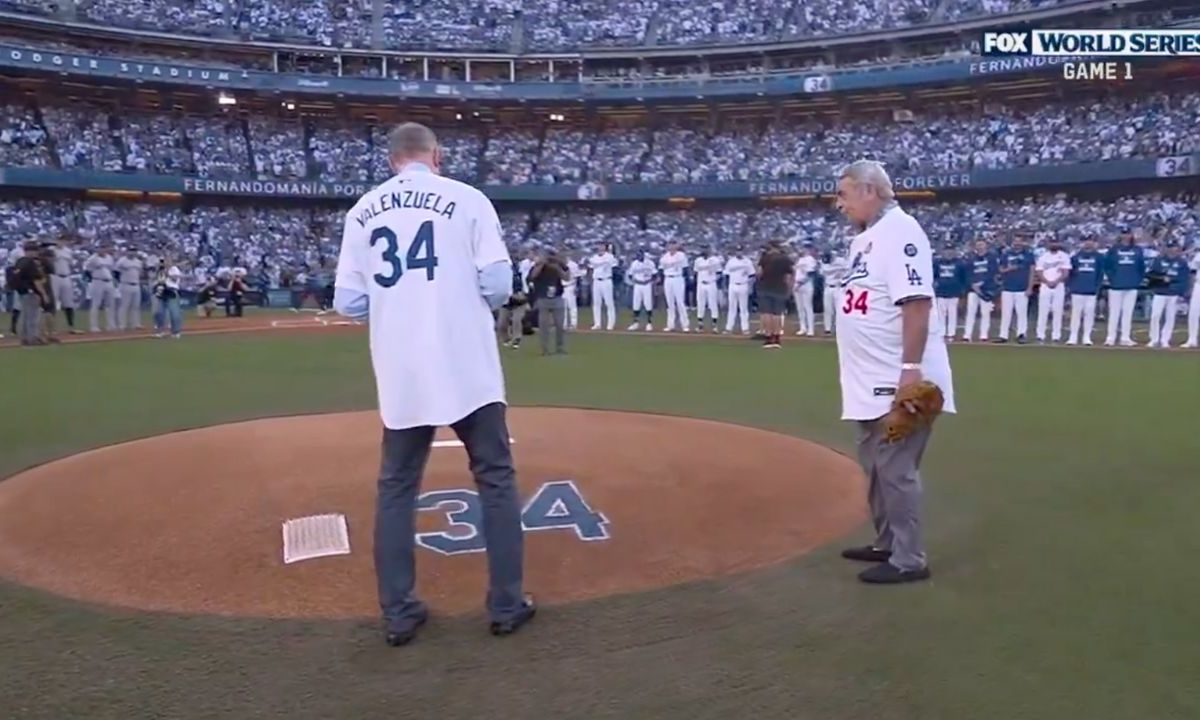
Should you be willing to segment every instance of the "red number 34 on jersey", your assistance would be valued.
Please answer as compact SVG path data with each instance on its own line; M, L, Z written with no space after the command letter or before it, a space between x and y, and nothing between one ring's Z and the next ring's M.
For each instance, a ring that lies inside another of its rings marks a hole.
M860 292L855 292L854 288L848 288L845 292L845 301L842 307L843 314L850 314L856 310L865 316L868 312L868 301L869 291L864 289Z

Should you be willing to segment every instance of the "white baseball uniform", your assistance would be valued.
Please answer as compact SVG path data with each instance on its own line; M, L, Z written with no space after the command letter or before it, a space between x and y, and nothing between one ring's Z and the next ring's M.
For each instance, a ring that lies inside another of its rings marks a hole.
M479 270L509 259L498 217L490 201L481 192L461 182L417 169L402 171L362 197L346 215L336 277L337 289L365 295L368 301L370 346L382 422L389 429L450 425L486 405L505 402L505 388L491 310L480 290Z
M607 308L607 318L606 329L611 330L615 327L616 311L613 294L613 283L612 279L613 269L617 264L617 259L609 252L604 252L591 255L586 261L592 273L592 288L593 330L600 329L603 310Z
M797 335L806 335L811 336L815 334L815 316L813 308L814 286L812 275L817 271L818 263L814 257L807 253L802 255L796 260L794 272L795 276L793 293L798 315L798 324Z
M722 268L721 259L711 256L702 256L695 259L693 267L697 282L697 317L698 325L702 326L703 322L711 316L713 330L717 329L719 317L717 280Z
M874 421L889 412L900 378L903 348L901 300L916 298L934 299L932 253L928 238L915 219L898 207L893 207L876 223L853 238L849 251L849 269L842 288L837 337L844 420ZM951 370L942 328L935 322L930 322L921 368L924 378L936 384L945 395L944 412L955 413L955 406Z
M637 314L643 311L647 313L646 331L652 329L650 315L653 311L653 281L657 271L654 262L647 259L634 260L629 266L627 275L632 286L632 309L635 315L635 321L628 329L633 330L638 329Z
M75 286L71 277L74 254L70 247L63 246L55 246L54 251L54 273L51 279L52 291L59 308L68 309L73 309L77 307L77 295Z
M832 333L835 327L835 319L841 295L841 284L848 268L847 259L840 255L833 255L829 262L820 264L820 272L824 282L823 301L823 324L826 334Z
M659 260L659 267L662 271L664 276L664 291L667 308L667 322L665 330L669 333L678 325L683 332L688 332L690 328L689 315L685 300L686 286L684 271L688 264L688 259L686 255L679 251L665 253Z
M1200 346L1200 250L1191 260L1189 267L1193 274L1193 283L1188 315L1188 336L1184 347L1193 348Z
M1038 341L1046 340L1047 320L1052 313L1052 342L1060 342L1062 338L1064 307L1066 292L1066 283L1071 267L1071 259L1068 253L1060 250L1043 252L1038 258L1034 266L1042 281L1039 292L1038 315L1036 330Z
M85 263L85 270L91 274L91 280L88 287L90 302L89 319L91 332L100 332L99 321L99 310L104 307L108 330L113 331L117 330L114 307L114 295L113 276L114 258L108 254L102 255L97 253L90 256Z
M744 334L750 333L749 301L750 280L755 272L754 263L749 259L741 255L731 256L726 262L723 271L728 278L728 306L726 328L726 332L732 332L736 321L740 318L741 329Z
M518 267L522 288L522 292L528 295L530 289L528 277L530 272L535 264L534 260L530 258L524 258L518 262Z
M136 329L141 329L141 274L143 269L141 260L125 256L117 260L115 267L120 275L119 285L117 321L118 327L123 330Z
M566 309L566 329L573 330L577 328L578 320L578 308L577 283L582 274L579 264L573 260L567 260L568 277L564 281L563 295Z

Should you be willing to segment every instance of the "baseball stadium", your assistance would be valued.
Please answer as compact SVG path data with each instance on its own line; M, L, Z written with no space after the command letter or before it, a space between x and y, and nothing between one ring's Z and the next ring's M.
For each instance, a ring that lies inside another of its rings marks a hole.
M1188 413L1200 403L1200 59L1193 56L1092 58L997 54L984 37L1036 30L1200 30L1198 0L0 0L0 409L0 720L495 718L663 720L1193 720L1200 717L1200 574L1187 570L1200 496L1200 436Z

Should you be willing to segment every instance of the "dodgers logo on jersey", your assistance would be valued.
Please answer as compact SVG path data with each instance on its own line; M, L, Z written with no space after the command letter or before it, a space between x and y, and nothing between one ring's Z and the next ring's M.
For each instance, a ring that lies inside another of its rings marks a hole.
M559 480L543 484L524 506L521 515L524 532L559 530L572 530L578 540L586 542L609 540L609 521L603 514L592 509L572 480ZM480 498L475 490L454 489L425 492L418 498L418 512L441 512L446 520L445 530L416 533L416 545L444 555L455 555L485 552L486 546L482 530L482 510Z
M842 288L848 286L851 282L868 277L869 273L864 252L860 252L855 255L848 273L841 283Z

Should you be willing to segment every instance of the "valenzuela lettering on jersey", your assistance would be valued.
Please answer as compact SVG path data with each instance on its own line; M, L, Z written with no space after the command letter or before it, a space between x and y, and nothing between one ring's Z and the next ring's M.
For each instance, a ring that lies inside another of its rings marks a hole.
M522 526L525 532L553 530L572 530L580 541L589 542L609 540L608 521L604 515L592 509L571 479L544 483L529 500L522 511ZM444 555L453 555L485 552L486 546L482 530L482 510L478 494L475 490L454 489L425 492L418 499L418 510L424 512L442 512L447 522L445 530L419 533L415 536L417 545Z
M398 209L421 209L428 210L449 219L453 217L456 202L452 201L443 204L443 198L439 193L405 190L397 192L380 193L373 202L362 210L356 219L360 227L365 227L368 222L383 212Z

